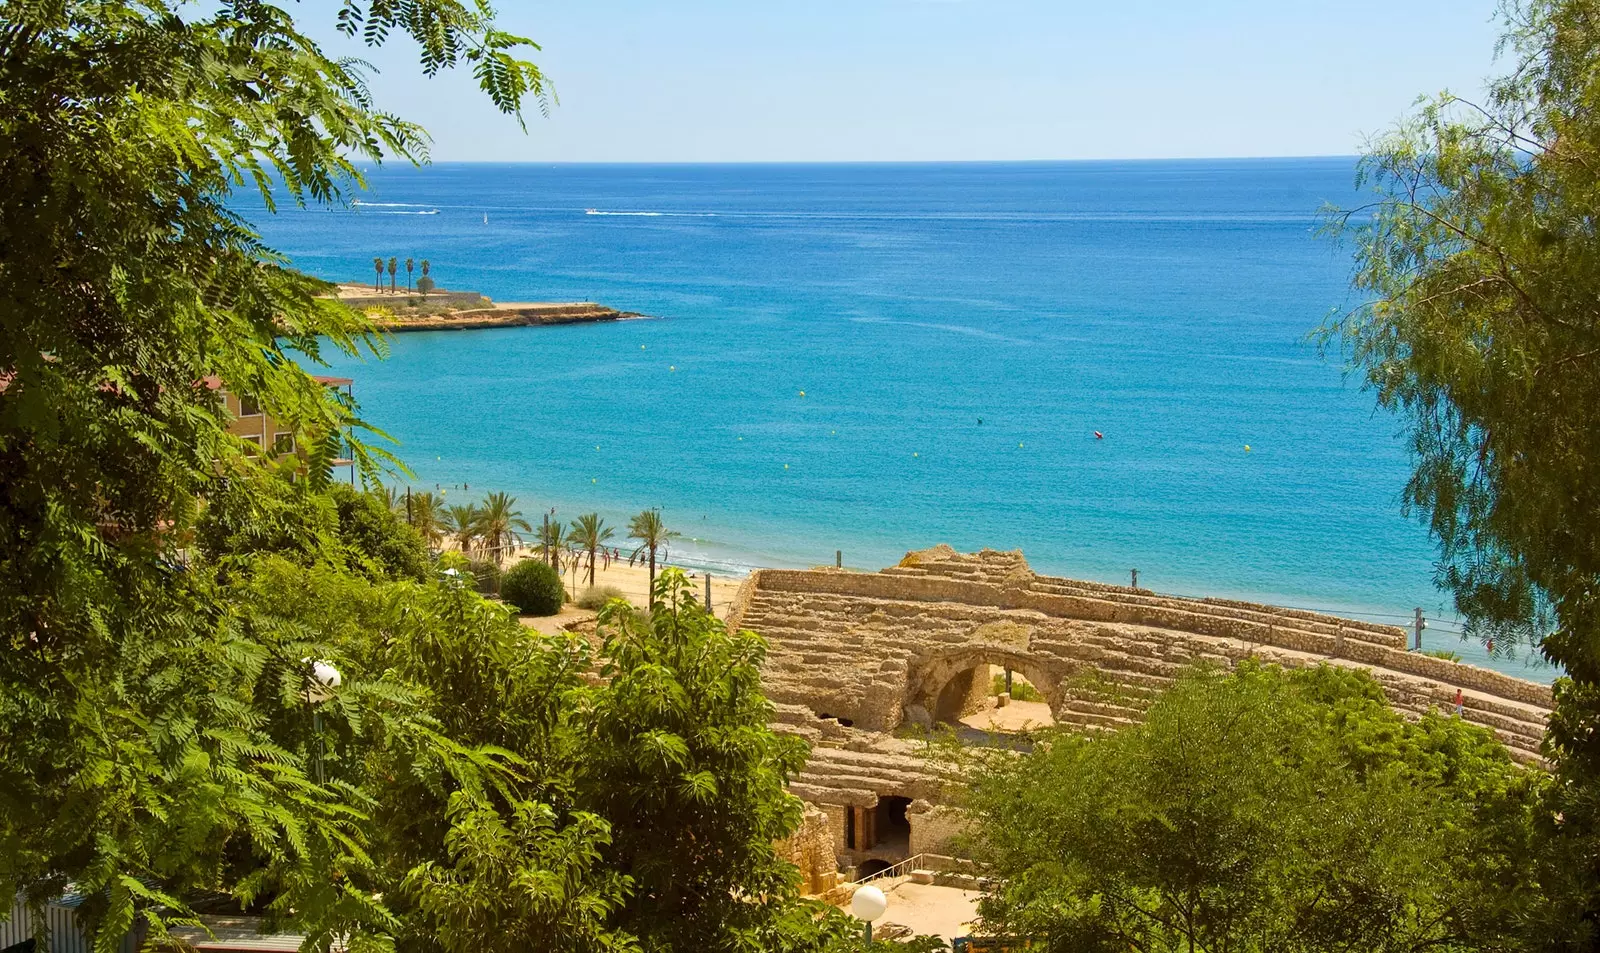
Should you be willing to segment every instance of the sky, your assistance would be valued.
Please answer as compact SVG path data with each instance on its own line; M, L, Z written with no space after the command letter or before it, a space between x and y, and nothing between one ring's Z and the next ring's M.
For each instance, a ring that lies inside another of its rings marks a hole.
M298 14L331 51L361 55L381 71L371 81L380 105L423 124L433 136L435 161L695 162L1025 160L1348 155L1407 111L1418 96L1444 90L1475 96L1494 71L1495 0L870 0L586 0L563 3L499 0L500 25L543 46L529 55L552 79L560 101L548 119L529 111L526 132L487 103L467 71L423 79L409 40L371 51L335 35L329 1L302 4Z

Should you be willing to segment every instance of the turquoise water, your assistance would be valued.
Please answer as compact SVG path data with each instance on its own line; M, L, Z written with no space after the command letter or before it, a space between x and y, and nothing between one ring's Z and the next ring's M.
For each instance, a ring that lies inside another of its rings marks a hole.
M613 525L650 506L687 535L674 557L709 569L831 563L838 548L849 566L875 569L939 541L963 550L1021 548L1038 571L1122 583L1136 566L1141 584L1166 592L1235 596L1404 621L1418 605L1434 619L1427 643L1483 659L1481 648L1457 646L1445 597L1432 586L1434 550L1423 529L1399 513L1408 460L1397 424L1307 338L1331 310L1347 303L1348 253L1312 236L1323 202L1352 203L1353 159L1033 164L721 166L448 165L375 171L360 208L248 215L299 268L333 279L370 280L374 255L427 258L441 287L479 290L501 301L592 299L654 317L622 324L396 335L386 362L341 363L368 418L394 436L420 487L442 486L452 500L498 488L515 494L531 518L553 506L559 519L598 509ZM1496 666L1529 675L1519 661Z

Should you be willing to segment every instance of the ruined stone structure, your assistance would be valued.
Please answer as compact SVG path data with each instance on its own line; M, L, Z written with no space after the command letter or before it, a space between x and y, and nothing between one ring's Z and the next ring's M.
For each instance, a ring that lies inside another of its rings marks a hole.
M1407 652L1407 630L1315 613L1225 600L1166 597L1139 589L1037 576L1019 552L964 555L942 546L908 555L900 565L878 572L762 570L751 576L729 610L730 625L756 631L771 643L764 674L767 693L778 709L778 727L809 739L812 757L791 790L825 812L834 852L845 865L891 863L923 851L942 853L962 824L959 814L941 805L944 780L917 754L916 745L892 734L906 723L951 722L988 703L990 665L1021 673L1045 696L1057 722L1099 731L1136 722L1156 694L1190 664L1231 665L1248 657L1292 667L1327 663L1365 668L1377 679L1394 707L1407 714L1453 709L1457 689L1462 691L1464 719L1491 729L1517 759L1533 763L1552 703L1550 687L1472 666Z

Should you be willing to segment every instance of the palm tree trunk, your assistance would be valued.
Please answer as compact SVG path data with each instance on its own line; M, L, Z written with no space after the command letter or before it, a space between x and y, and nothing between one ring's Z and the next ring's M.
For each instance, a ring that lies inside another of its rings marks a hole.
M592 546L589 550L589 584L591 588L595 585L595 578L596 568L595 564L596 556L596 548Z
M649 585L647 601L652 608L655 603L654 582L656 571L656 548L652 546L649 551Z

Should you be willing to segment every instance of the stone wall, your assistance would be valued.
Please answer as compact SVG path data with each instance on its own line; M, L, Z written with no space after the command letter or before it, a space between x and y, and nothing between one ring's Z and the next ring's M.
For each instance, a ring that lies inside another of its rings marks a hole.
M911 828L909 853L913 855L921 853L948 854L958 851L957 839L966 832L970 822L964 813L953 807L932 804L926 801L914 802L907 815Z
M910 798L911 853L945 850L962 825L960 814L945 806L950 778L925 759L916 743L893 735L901 725L951 719L988 703L990 665L1007 667L1023 675L1045 696L1058 723L1098 732L1136 724L1159 693L1193 666L1231 667L1247 659L1290 667L1324 664L1363 668L1373 676L1394 708L1413 718L1431 711L1453 712L1456 693L1462 693L1462 718L1491 730L1522 762L1537 762L1552 699L1549 687L1476 667L1406 652L1406 630L1316 613L1232 601L1165 597L1145 590L1037 576L1019 553L962 554L936 546L881 572L762 570L746 580L728 609L729 625L758 631L769 643L763 687L775 706L775 726L811 742L811 758L790 786L794 794L823 809L834 856L854 856L845 846L845 810L869 811L885 796Z
M800 827L791 837L776 844L775 849L779 856L796 865L801 875L801 893L809 895L821 894L834 887L838 878L834 831L841 828L831 822L832 811L808 805Z

